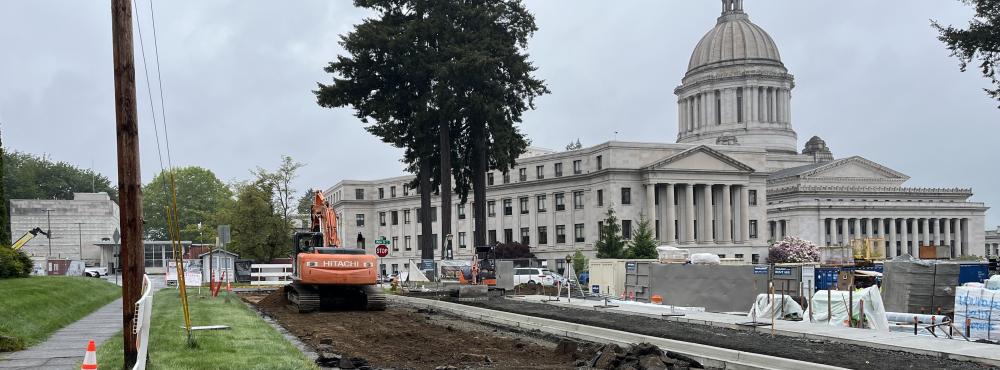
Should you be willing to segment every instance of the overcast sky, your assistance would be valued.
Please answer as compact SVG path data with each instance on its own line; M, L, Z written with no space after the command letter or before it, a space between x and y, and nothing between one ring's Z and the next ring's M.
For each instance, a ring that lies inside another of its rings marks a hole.
M797 80L792 102L793 125L799 136L799 147L814 134L824 138L838 158L858 154L910 175L909 187L973 187L976 200L996 208L988 212L987 228L1000 224L1000 182L996 165L1000 111L981 89L990 85L975 71L960 73L957 62L937 39L929 19L964 26L974 12L956 0L837 1L747 0L744 5L752 20L769 32L778 44L784 63ZM164 94L174 166L199 165L215 171L224 181L247 178L254 166L276 167L283 153L308 164L295 184L300 191L309 187L326 188L343 179L371 179L402 174L399 152L367 134L349 109L318 108L311 90L329 78L321 69L341 51L337 39L366 15L346 0L280 1L191 1L155 1ZM532 59L553 93L537 100L538 110L526 114L523 128L535 146L558 149L578 137L585 146L616 139L673 143L676 138L676 99L672 91L680 82L695 44L714 25L721 8L719 0L669 1L527 0L540 28L529 45ZM109 1L3 0L0 4L0 113L6 147L94 168L116 182L113 83ZM142 63L137 64L143 179L147 182L159 169ZM153 60L148 0L138 0L149 61Z

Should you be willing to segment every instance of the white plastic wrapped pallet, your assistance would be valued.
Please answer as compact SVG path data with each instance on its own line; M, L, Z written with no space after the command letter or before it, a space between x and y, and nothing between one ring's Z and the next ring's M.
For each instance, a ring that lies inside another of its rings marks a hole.
M721 260L719 256L714 254L708 253L695 253L690 256L691 263L697 265L721 265Z
M772 295L768 294L759 294L755 302L751 307L747 317L758 322L764 321L769 322L772 317L779 319L798 319L802 318L803 311L801 306L790 296L777 294Z
M862 300L864 304L864 311L865 319L871 329L882 331L889 331L889 324L886 318L886 313L878 287L873 286L854 292L853 296L847 291L832 291L820 290L815 293L810 301L812 308L812 323L827 323L832 326L849 326L849 312L848 307L849 299L854 298L851 303L855 321L860 317ZM829 304L827 297L829 293L830 297Z
M964 287L958 287L956 291L954 316L956 327L964 329L966 319L970 319L970 337L974 339L1000 340L1000 291L982 288Z

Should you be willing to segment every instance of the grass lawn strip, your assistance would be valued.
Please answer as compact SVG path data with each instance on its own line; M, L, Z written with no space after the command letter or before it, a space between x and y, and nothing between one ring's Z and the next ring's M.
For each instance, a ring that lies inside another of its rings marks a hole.
M42 342L54 332L80 319L120 297L120 287L100 279L81 277L51 276L32 276L34 277L4 279L0 280L0 335L20 338L26 348Z
M223 297L208 298L207 290L202 298L195 291L189 294L192 325L229 325L231 330L194 331L196 348L188 348L183 327L182 310L177 290L168 288L155 293L151 327L148 369L316 369L315 365L277 331L250 309L238 298L233 296L229 303L225 303ZM122 368L122 337L119 333L101 345L98 350L98 363L101 368Z

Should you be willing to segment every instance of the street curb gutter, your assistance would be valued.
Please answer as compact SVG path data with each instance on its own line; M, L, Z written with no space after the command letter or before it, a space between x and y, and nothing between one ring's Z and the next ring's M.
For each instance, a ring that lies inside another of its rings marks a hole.
M627 345L645 342L656 345L662 349L679 353L692 357L706 366L727 369L787 369L791 370L808 369L843 369L837 367L722 348L596 327L487 309L447 302L400 296L389 296L390 301L412 306L432 308L452 314L498 325L526 330L534 330L571 338L602 343L613 343L621 345Z

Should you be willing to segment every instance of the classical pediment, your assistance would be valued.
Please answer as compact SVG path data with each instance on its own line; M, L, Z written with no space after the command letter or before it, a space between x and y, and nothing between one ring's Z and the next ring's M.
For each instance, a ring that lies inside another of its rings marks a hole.
M833 161L829 163L822 165L800 174L800 178L819 179L867 179L890 180L897 180L904 181L910 179L906 175L874 162L858 156L854 156L847 158Z
M644 167L645 170L669 170L692 171L731 172L749 173L754 172L753 168L735 159L707 146L701 145L667 157L650 164Z

